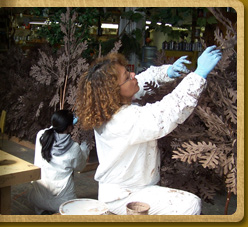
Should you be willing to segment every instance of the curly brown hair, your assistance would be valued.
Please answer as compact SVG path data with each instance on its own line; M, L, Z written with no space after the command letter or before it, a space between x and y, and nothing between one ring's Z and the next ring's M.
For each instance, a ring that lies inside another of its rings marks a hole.
M127 61L124 56L118 53L111 53L103 57L99 58L91 65L86 73L81 76L78 87L77 91L76 106L76 113L79 119L79 122L85 130L92 129L92 128L101 126L104 123L110 120L113 115L119 110L121 106L128 103L124 103L120 94L120 87L118 84L118 77L119 73L115 65L120 65L126 67Z

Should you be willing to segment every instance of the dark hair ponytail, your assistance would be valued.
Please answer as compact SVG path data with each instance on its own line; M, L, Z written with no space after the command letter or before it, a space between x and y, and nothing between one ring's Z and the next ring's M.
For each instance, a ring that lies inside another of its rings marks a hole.
M52 156L51 155L51 151L50 153L54 140L54 130L55 129L51 128L47 130L43 133L43 134L40 139L40 142L42 146L42 151L41 149L42 157L46 160L48 161L46 162L50 162Z
M54 131L56 131L58 133L62 133L69 127L67 126L73 125L73 115L70 111L66 110L59 110L53 114L52 119L51 117L52 128L49 129L44 132L40 139L40 142L42 146L42 151L41 149L42 157L49 163L52 157L51 154L51 149L53 145L54 141Z

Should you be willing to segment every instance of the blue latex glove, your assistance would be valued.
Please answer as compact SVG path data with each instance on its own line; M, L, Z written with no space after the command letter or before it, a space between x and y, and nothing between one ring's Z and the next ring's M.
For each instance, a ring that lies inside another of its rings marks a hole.
M215 50L216 46L214 45L207 48L206 49L197 60L197 67L195 71L195 73L206 79L208 74L212 71L221 58L222 54L220 50Z
M78 116L77 118L74 114L73 117L73 125L75 125L78 121Z
M174 64L169 67L167 73L170 78L175 78L181 76L180 72L187 73L189 73L189 71L185 65L183 64L191 64L191 62L185 58L187 58L187 56L183 56L178 59L178 60L174 62Z

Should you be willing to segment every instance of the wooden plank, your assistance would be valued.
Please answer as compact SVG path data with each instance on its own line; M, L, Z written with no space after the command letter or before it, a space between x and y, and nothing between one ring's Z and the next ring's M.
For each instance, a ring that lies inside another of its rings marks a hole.
M88 172L94 170L96 170L99 164L98 162L90 163L88 162L85 167L80 173Z
M14 156L7 153L1 150L0 151L0 188L18 184L40 179L40 168L32 164Z
M12 198L11 205L11 215L34 215L36 214L34 209L33 205L28 202L27 199L27 194L25 195L23 195L22 198L20 198L16 199Z
M33 150L35 149L35 144L34 144L30 142L25 140L21 140L18 138L14 136L10 137L12 138L9 138L10 141L14 142L30 149L34 149ZM8 138L6 135L5 139L9 139Z

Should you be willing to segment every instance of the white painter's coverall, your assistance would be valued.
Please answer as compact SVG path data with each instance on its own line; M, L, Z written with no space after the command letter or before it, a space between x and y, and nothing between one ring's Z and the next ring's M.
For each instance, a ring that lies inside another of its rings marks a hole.
M199 198L191 193L159 186L155 185L160 181L160 153L157 147L157 139L163 137L168 134L177 127L177 125L183 123L192 112L197 103L197 101L206 84L206 80L194 73L189 73L174 90L173 92L165 96L161 101L143 106L133 105L123 106L112 118L109 122L94 130L99 161L99 165L94 178L99 182L99 200L107 203L111 212L121 215L126 214L126 203L133 201L147 202L151 206L149 214L165 215L188 214L200 214L201 210L201 202ZM143 88L144 82L154 81L157 83L162 81L167 82L172 80L166 74L169 65L165 65L158 67L152 66L147 70L136 76L140 89L135 98L138 98L146 93Z
M55 132L55 141L53 147L51 151L52 155L51 161L49 162L42 158L41 151L42 148L40 142L40 138L46 129L38 132L36 139L35 150L35 154L34 165L35 165L41 168L41 179L36 181L32 182L33 188L29 194L29 200L34 204L36 213L41 214L45 210L56 212L59 212L59 207L62 203L72 199L76 199L73 176L73 171L81 171L85 167L87 158L89 154L89 150L85 142L80 145L72 140L70 134L59 134Z

